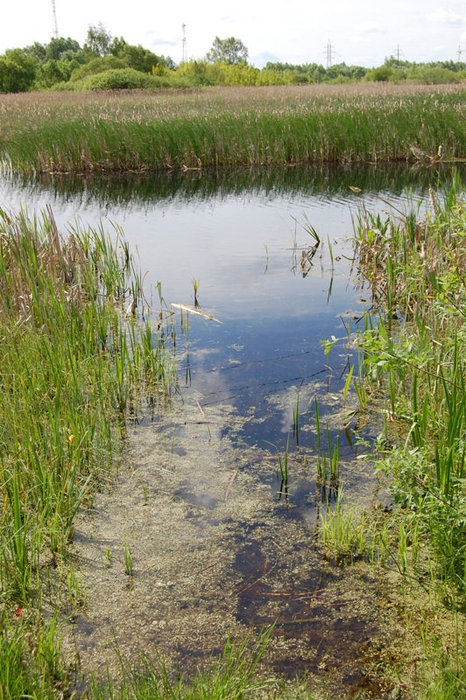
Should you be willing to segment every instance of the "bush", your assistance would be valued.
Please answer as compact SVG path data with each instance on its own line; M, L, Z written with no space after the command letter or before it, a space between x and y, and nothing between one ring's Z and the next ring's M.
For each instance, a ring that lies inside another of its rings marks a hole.
M446 68L438 67L426 67L428 66L418 69L415 77L417 81L426 84L446 84L460 81L460 74Z
M108 56L106 57L100 57L93 59L87 63L73 71L70 80L75 81L81 80L89 76L94 75L108 71L112 69L123 69L128 68L127 62L119 58L112 56Z
M23 92L27 91L32 87L36 74L36 61L19 49L14 49L6 52L3 57L0 57L0 92Z
M369 71L366 75L366 79L370 81L378 81L376 82L382 81L384 82L390 80L392 77L393 71L391 67L386 65L384 65Z
M82 90L110 90L127 89L150 88L155 88L163 86L163 80L154 76L146 75L132 68L120 68L110 70L89 76L75 85L75 89Z

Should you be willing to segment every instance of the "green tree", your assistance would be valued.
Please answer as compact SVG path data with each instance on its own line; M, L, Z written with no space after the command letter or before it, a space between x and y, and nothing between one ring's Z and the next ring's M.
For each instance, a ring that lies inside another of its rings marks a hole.
M20 49L7 50L2 58L0 56L0 92L21 92L28 91L31 87L35 79L38 64L32 57Z
M128 66L136 70L146 73L150 73L154 67L163 64L163 59L149 50L144 48L140 45L136 46L127 44L123 38L119 38L113 40L111 50L112 54L118 58L124 60Z
M230 37L223 40L216 36L211 48L206 57L207 61L211 63L218 62L223 62L229 64L237 64L246 63L248 58L248 50L241 40L234 37Z
M73 62L51 59L39 65L34 86L36 88L48 88L60 82L68 82L74 67Z
M112 38L111 34L107 31L102 23L100 23L96 26L89 26L86 41L84 45L84 50L92 56L108 56L111 52Z
M39 42L35 42L35 43L24 48L23 51L26 55L30 56L38 62L46 61L46 55L47 45L40 44Z
M56 38L52 38L46 48L46 60L61 60L64 53L69 52L75 53L79 52L81 48L78 42L71 38L58 37Z
M84 65L80 66L73 71L70 78L72 82L80 80L92 75L116 69L123 69L128 67L125 61L115 56L107 56L105 57L96 57L85 63Z

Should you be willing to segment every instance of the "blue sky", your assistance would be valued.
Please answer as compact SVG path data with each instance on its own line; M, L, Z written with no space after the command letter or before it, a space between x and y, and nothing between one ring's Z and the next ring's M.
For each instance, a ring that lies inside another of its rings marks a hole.
M204 58L216 35L223 39L232 36L241 39L248 49L250 62L260 68L268 59L294 63L318 62L326 66L328 41L332 46L331 61L369 66L380 65L386 57L399 51L400 58L413 61L457 60L459 47L463 50L461 59L466 61L466 2L453 0L444 4L434 0L350 0L289 0L277 3L272 0L237 0L228 4L213 0L178 0L172 3L143 0L121 3L110 0L55 0L59 36L71 37L83 44L89 26L101 22L113 36L123 36L129 43L140 44L156 53L171 56L177 64L183 57L183 23L185 27L185 58ZM53 35L54 26L51 0L17 0L9 4L0 24L0 54L9 48L22 47L34 42L47 43Z

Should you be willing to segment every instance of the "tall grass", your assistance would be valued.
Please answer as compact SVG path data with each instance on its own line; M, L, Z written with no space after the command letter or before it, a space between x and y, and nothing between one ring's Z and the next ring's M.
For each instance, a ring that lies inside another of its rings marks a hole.
M2 132L0 139L0 154L16 170L27 172L65 172L175 170L207 167L268 165L322 162L346 162L429 161L438 159L441 145L441 159L466 158L466 139L464 90L460 88L439 90L354 87L337 90L309 87L210 89L201 92L150 97L135 93L124 97L62 96L59 106L55 95L1 100Z
M0 579L3 623L0 639L0 697L13 697L36 692L32 674L15 670L18 663L33 668L38 664L27 656L38 654L37 644L48 638L52 626L42 621L42 608L53 609L62 598L62 585L74 598L77 582L67 564L67 546L73 534L73 522L78 508L92 497L93 489L117 467L127 417L147 398L163 401L169 392L174 370L160 337L126 310L129 301L132 310L142 297L141 281L134 267L127 245L118 235L112 239L101 230L74 230L61 237L49 209L40 217L29 217L25 211L15 214L0 210L0 340L1 344L0 383L3 397L0 406ZM57 652L49 639L44 652L51 660ZM13 689L20 686L19 677L27 684L16 695ZM23 631L36 640L32 646L22 635Z
M464 537L466 517L466 391L465 341L466 334L466 205L456 180L442 200L431 190L431 210L424 221L419 221L416 209L398 218L394 216L384 219L365 214L359 223L357 238L362 274L371 288L373 300L380 312L378 321L370 324L361 338L362 370L368 389L384 400L386 413L385 430L389 449L379 465L392 476L394 497L407 517L415 522L420 538L428 542L435 559L436 573L452 596L459 596L459 605L466 605L466 542Z

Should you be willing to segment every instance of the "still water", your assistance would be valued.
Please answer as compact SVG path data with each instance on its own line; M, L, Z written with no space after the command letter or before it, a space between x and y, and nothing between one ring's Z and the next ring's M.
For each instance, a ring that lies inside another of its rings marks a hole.
M393 594L369 571L353 568L343 571L325 561L315 536L319 515L332 493L320 486L316 477L316 438L315 405L319 405L324 445L341 443L341 483L347 500L383 504L384 495L366 460L359 460L354 395L342 402L342 389L350 364L358 364L353 338L371 298L354 271L353 225L363 211L400 214L410 198L422 217L429 206L429 185L441 190L451 179L451 169L364 168L298 169L211 173L205 172L111 178L53 178L43 181L0 179L0 206L12 210L24 204L32 214L50 205L61 230L76 221L113 232L120 226L136 254L145 277L145 293L156 311L159 303L155 288L160 281L165 302L175 315L180 390L166 415L143 418L128 431L128 465L110 491L98 495L91 513L78 517L74 544L87 590L87 606L70 627L70 646L79 650L83 671L118 675L114 644L125 658L136 660L139 650L150 654L155 649L185 669L194 668L223 647L226 635L241 637L246 630L276 623L267 659L268 671L286 678L305 672L335 697L349 697L363 688L381 698L380 687L371 688L366 669L377 665L377 649L391 644L404 634L380 600ZM131 549L134 571L130 587L122 564L124 547ZM178 305L194 305L194 285L201 315L182 315ZM285 487L279 470L288 452L289 482ZM322 339L339 339L329 355L324 355ZM365 427L363 436L370 439L378 426Z
M316 377L328 392L337 391L347 363L355 359L352 353L332 353L329 359L324 355L321 340L333 337L342 338L355 329L364 307L365 291L358 288L351 270L354 254L351 239L354 221L363 210L386 212L404 208L407 194L426 201L428 186L441 187L451 178L450 170L363 167L348 169L313 169L289 168L281 171L193 172L163 176L100 178L60 178L38 181L0 181L0 205L11 207L26 205L30 211L39 211L49 203L61 228L79 219L84 225L97 226L101 220L108 231L120 225L133 250L138 254L148 299L159 280L166 304L193 304L195 283L201 312L213 315L218 322L190 315L188 331L179 347L180 385L185 393L199 392L201 406L228 402L249 418L240 435L251 445L284 447L289 430L292 411L301 390L300 407L305 425L312 392L304 390ZM320 245L315 249L311 228L319 235Z

